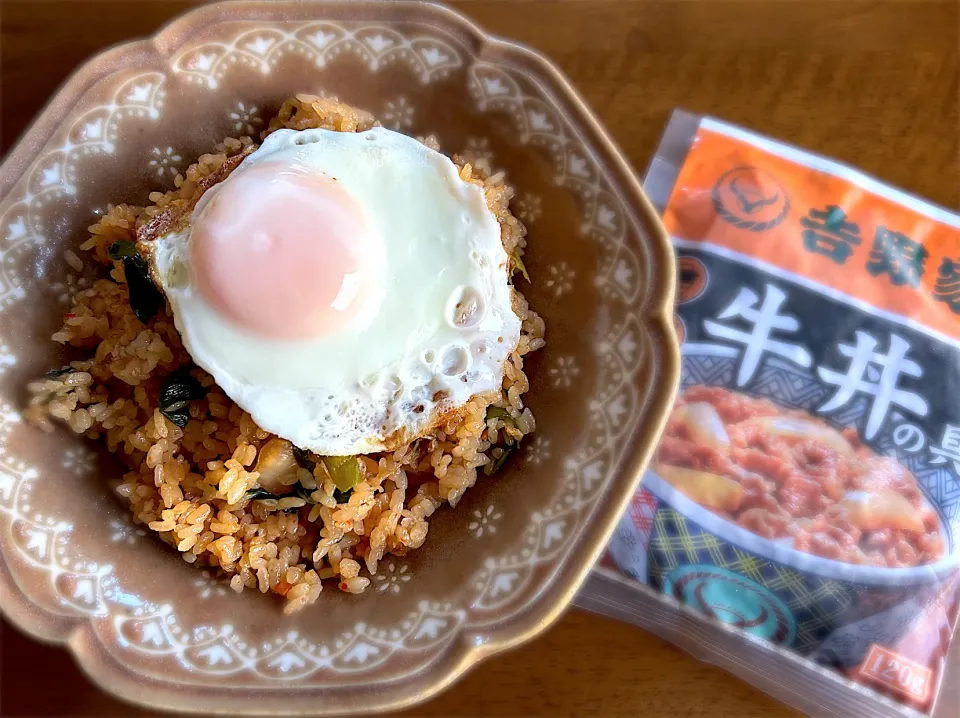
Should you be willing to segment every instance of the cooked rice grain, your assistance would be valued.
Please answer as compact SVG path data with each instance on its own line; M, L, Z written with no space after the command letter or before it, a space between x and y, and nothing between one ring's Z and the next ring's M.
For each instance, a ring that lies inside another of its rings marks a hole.
M515 290L512 307L522 322L521 342L506 364L501 395L493 404L504 410L499 418L487 419L489 401L474 400L430 438L416 441L394 452L362 458L364 480L339 504L335 485L319 461L313 471L297 471L301 494L277 499L247 500L247 491L258 487L257 457L270 436L226 396L202 370L193 370L208 394L190 405L190 420L182 430L158 411L158 393L167 374L192 362L181 343L167 306L144 327L131 312L121 263L109 260L106 249L117 240L136 240L136 228L169 208L189 208L204 191L201 182L231 158L250 150L251 138L227 139L176 178L174 191L150 193L150 207L114 206L90 229L90 238L80 247L111 276L77 292L54 341L89 351L88 359L72 362L70 372L31 383L27 419L45 429L52 429L51 418L64 422L74 431L105 442L129 468L115 489L129 504L134 518L177 549L185 561L229 577L232 590L247 588L284 595L288 614L316 601L322 589L321 579L335 578L342 592L363 593L386 554L401 555L424 544L428 534L428 519L444 502L455 505L476 481L478 471L500 454L494 444L515 443L535 428L533 416L521 401L530 384L523 370L523 356L544 346L544 322ZM300 94L285 102L267 130L322 128L356 133L374 126L373 117L334 100ZM489 208L498 219L505 251L516 256L523 254L525 229L507 208L514 191L485 165L454 155L462 179L483 187ZM84 263L75 252L66 253L66 261L78 272ZM435 149L433 137L422 141Z

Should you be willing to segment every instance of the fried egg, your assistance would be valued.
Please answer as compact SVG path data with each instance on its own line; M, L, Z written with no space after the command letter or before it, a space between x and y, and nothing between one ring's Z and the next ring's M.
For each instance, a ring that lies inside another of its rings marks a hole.
M520 322L512 308L512 291L498 221L487 207L481 187L462 181L452 160L409 137L379 127L362 133L280 130L271 134L226 179L207 190L182 226L145 243L153 276L167 298L184 345L196 363L211 374L221 389L263 428L317 454L338 456L392 450L429 433L444 416L477 397L499 393L506 361L519 342Z

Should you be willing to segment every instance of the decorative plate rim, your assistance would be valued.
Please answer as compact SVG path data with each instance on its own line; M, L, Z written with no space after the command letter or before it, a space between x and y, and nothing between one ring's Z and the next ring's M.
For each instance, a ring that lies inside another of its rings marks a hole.
M659 381L650 385L645 402L650 419L632 432L622 458L625 469L608 483L607 494L590 507L579 546L572 549L554 576L551 589L496 628L483 628L484 640L474 640L475 629L459 626L453 639L418 675L403 680L402 687L389 684L349 704L350 713L395 710L420 703L439 693L483 659L531 640L552 624L568 606L602 552L646 467L666 420L679 383L680 354L673 321L675 273L671 241L627 160L578 92L555 65L542 54L523 45L487 33L466 17L446 6L415 0L364 0L344 7L349 11L365 8L388 10L393 18L410 12L466 33L477 45L471 59L486 57L502 62L506 57L531 66L560 100L576 110L576 120L621 184L627 205L636 211L650 240L645 249L661 273L646 277L649 284L638 321L647 334L647 342L657 347ZM18 584L5 560L0 557L0 610L16 627L37 639L67 646L82 670L100 687L127 701L155 709L242 713L279 712L258 701L243 700L251 691L240 691L228 707L217 692L204 699L202 691L187 689L180 696L174 681L163 686L147 685L103 647L91 617L60 615L36 605ZM64 120L49 111L55 103L72 104L97 82L134 65L145 50L171 63L185 44L173 40L183 29L226 21L273 20L287 8L304 6L302 2L251 0L216 2L189 10L160 28L152 37L119 44L88 59L59 87L0 165L0 198L6 198L36 160L30 147L44 147ZM320 689L310 687L292 695L286 687L290 703L280 711L290 715L345 710L342 704L325 708L315 702ZM653 437L643 447L633 440L642 433ZM317 7L334 7L328 0L311 0ZM259 9L266 11L256 18L240 12ZM256 693L269 695L276 691L267 688Z

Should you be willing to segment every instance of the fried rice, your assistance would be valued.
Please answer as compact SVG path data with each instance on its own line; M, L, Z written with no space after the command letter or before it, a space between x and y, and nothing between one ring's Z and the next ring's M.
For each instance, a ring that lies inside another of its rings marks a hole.
M79 434L104 441L128 468L115 490L129 506L134 519L179 551L186 562L229 578L230 586L239 593L246 587L286 597L285 612L292 613L316 601L327 578L347 593L362 593L371 583L385 554L401 555L424 544L428 534L428 519L445 502L454 507L482 472L500 467L513 447L535 428L534 417L521 399L530 386L523 369L523 356L544 346L544 323L517 289L513 290L513 308L523 324L518 346L505 365L502 389L496 401L475 398L431 434L393 452L359 457L363 480L347 494L340 493L320 457L307 454L302 466L279 480L298 492L265 499L252 498L281 441L262 429L217 387L209 375L195 367L181 343L168 305L144 326L132 312L122 262L109 259L108 248L117 241L136 241L137 230L171 209L189 209L209 186L223 179L255 142L246 137L226 139L176 178L174 191L150 193L147 208L118 204L89 229L91 237L80 246L86 257L68 251L66 260L73 271L82 271L85 259L100 267L101 277L78 291L53 340L81 351L85 357L28 385L31 397L25 416L35 425L52 431L55 419ZM281 128L360 132L377 124L371 115L331 99L300 95L285 101L263 136ZM525 229L508 208L514 190L481 159L454 155L462 180L482 186L489 209L499 221L503 246L521 271ZM188 368L207 393L189 405L190 419L182 429L160 411L159 396L164 380L181 367ZM420 140L436 150L433 138Z

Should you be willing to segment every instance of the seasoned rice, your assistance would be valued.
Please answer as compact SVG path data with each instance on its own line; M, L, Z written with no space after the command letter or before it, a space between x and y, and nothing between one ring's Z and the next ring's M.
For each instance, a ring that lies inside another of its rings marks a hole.
M182 430L158 410L159 391L169 373L193 363L181 343L167 305L145 326L131 311L122 263L108 259L108 246L120 240L136 241L137 229L170 209L188 211L207 187L226 176L241 156L253 149L251 138L228 138L177 177L174 191L150 193L148 207L117 205L89 229L91 237L81 245L85 258L69 250L64 259L78 273L86 263L103 266L104 277L78 289L54 341L87 351L87 357L28 385L32 396L26 415L33 424L50 430L57 419L76 432L104 442L128 467L115 490L129 505L134 518L177 549L186 562L222 573L237 593L247 588L284 595L288 614L318 600L323 580L332 579L343 592L363 593L385 554L402 555L421 546L428 536L428 519L444 503L455 506L483 470L501 464L510 448L535 429L534 417L521 401L530 384L523 370L523 356L544 346L544 324L519 291L513 291L513 308L523 324L520 342L506 364L501 394L494 403L475 398L427 438L415 441L394 452L360 457L364 479L338 504L336 486L321 462L292 476L300 488L299 495L252 501L246 494L259 486L261 450L275 437L260 428L197 367L191 371L208 393L190 404L190 420ZM264 135L281 128L361 132L376 124L371 116L334 100L300 95L286 101ZM514 191L487 166L453 155L463 180L483 187L488 205L499 221L504 249L517 263L525 248L525 229L507 207ZM422 142L437 149L432 137Z

